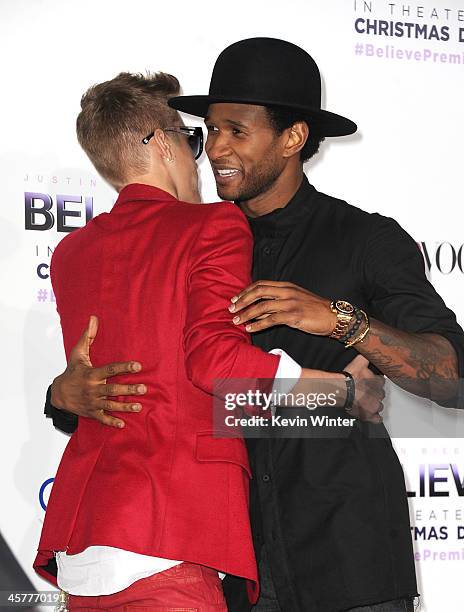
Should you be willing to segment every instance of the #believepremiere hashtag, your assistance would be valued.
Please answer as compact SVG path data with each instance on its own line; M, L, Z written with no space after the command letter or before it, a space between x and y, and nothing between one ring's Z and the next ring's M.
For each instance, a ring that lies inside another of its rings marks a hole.
M37 293L37 300L39 303L50 302L55 302L55 298L53 290L41 289L39 289Z

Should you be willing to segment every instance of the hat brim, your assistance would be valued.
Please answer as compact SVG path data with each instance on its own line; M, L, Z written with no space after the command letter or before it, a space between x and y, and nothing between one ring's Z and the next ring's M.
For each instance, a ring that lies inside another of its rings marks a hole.
M274 100L245 99L239 98L204 95L198 95L196 96L178 96L170 98L168 102L170 107L191 115L205 118L208 113L208 109L211 104L220 103L232 103L247 104L265 106L274 106L301 111L313 122L313 126L321 136L333 137L350 135L356 132L357 126L354 122L340 115L321 109L314 110L302 105L284 103Z

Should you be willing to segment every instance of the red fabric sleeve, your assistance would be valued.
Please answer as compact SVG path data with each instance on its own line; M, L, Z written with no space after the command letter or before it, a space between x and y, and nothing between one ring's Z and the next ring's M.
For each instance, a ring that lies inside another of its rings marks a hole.
M187 373L190 380L197 386L208 392L213 393L214 379L238 378L257 379L274 379L281 356L269 354L251 345L250 335L246 332L243 325L232 324L233 313L229 313L230 299L251 283L251 271L253 240L247 220L241 211L232 203L211 204L211 214L192 248L190 273L188 279L188 301L184 340Z

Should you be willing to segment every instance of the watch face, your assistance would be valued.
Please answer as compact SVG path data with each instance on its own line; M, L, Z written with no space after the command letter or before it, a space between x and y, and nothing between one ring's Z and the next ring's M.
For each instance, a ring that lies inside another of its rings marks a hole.
M354 307L348 302L343 300L337 300L335 304L336 308L343 314L351 315L354 311Z

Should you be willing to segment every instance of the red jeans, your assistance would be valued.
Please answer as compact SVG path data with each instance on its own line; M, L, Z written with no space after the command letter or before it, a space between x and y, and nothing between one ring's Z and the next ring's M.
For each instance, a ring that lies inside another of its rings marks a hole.
M68 599L68 610L73 611L90 612L96 610L108 610L115 612L227 612L221 582L216 571L206 567L185 562L167 570L137 581L124 590L114 594L98 596L78 596L70 595Z

